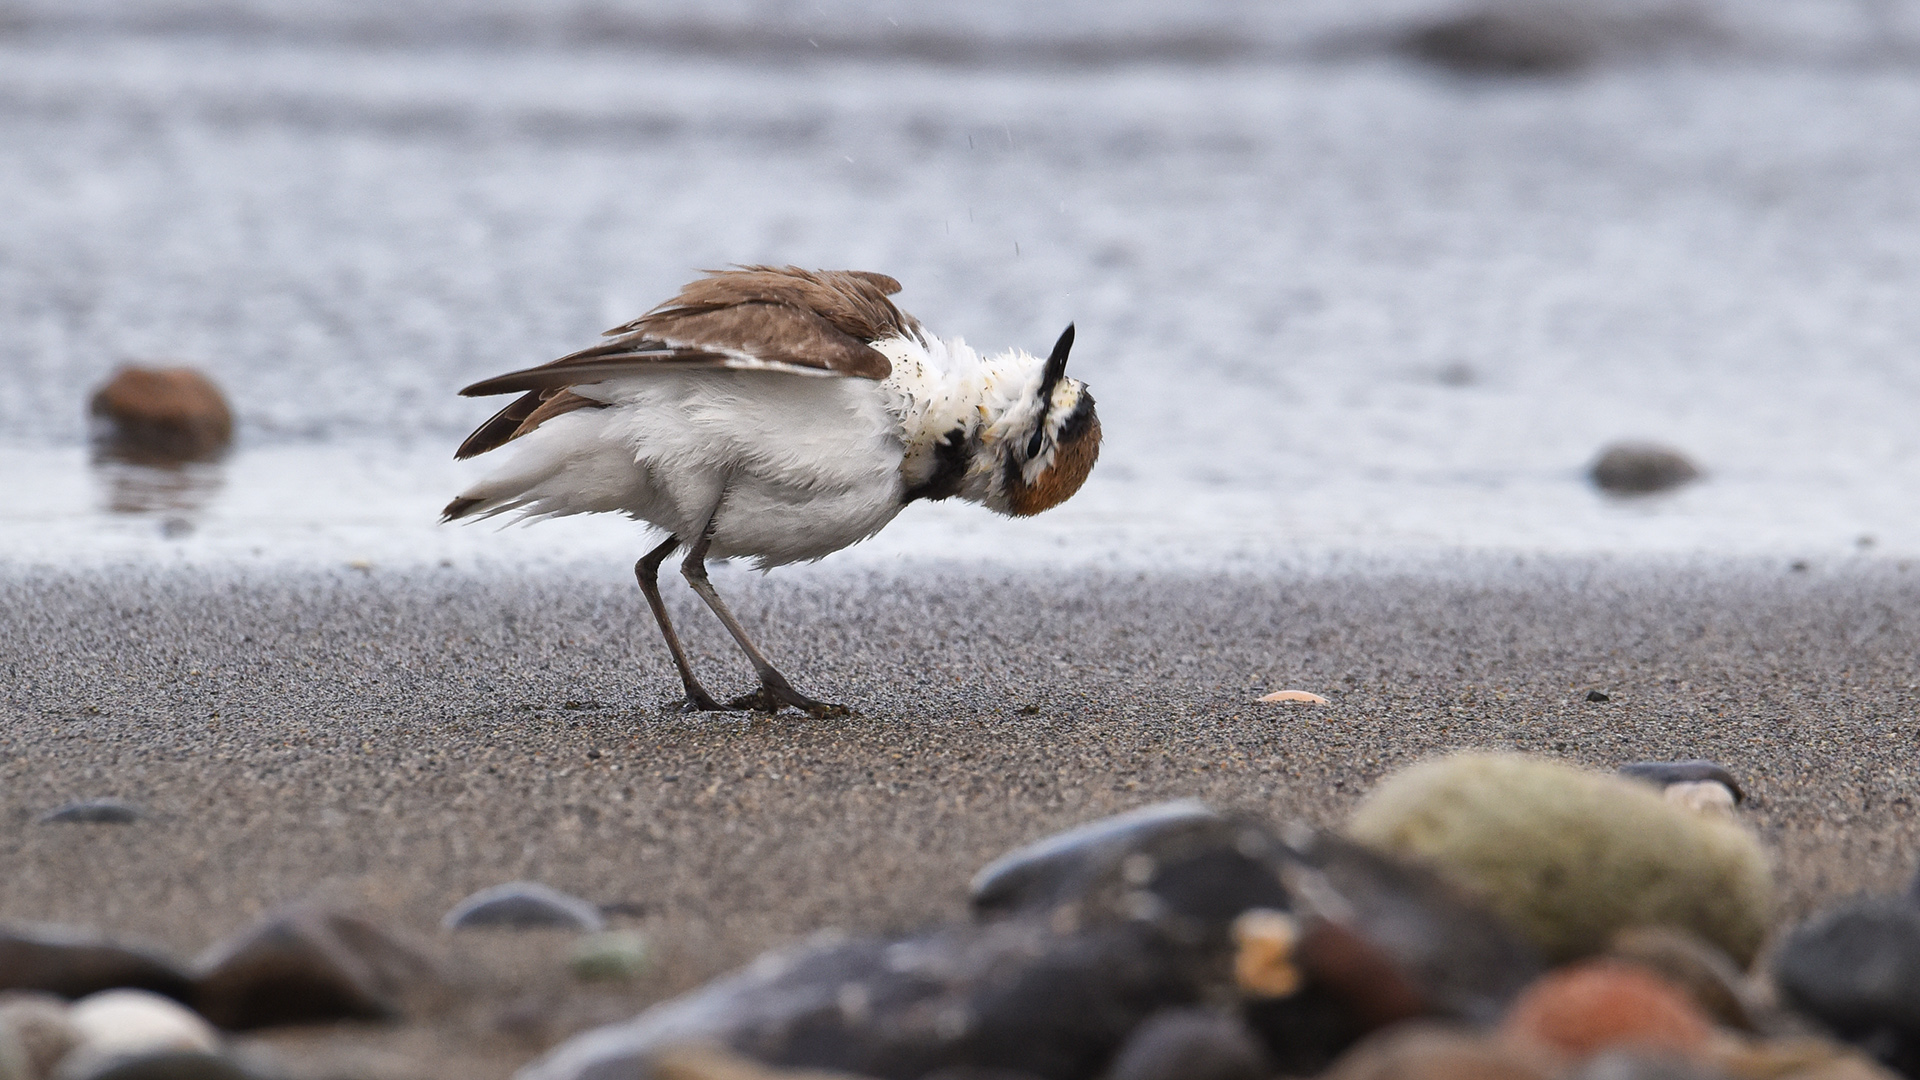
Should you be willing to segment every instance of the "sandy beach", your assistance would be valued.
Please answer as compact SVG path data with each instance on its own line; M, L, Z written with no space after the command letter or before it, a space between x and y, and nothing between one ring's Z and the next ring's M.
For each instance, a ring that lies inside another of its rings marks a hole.
M1782 925L1835 896L1899 888L1915 868L1920 573L1893 559L1794 570L1786 563L1466 562L1450 570L1325 572L1291 577L1047 573L930 566L890 575L817 569L769 577L727 570L718 583L801 687L852 704L852 718L680 715L663 707L678 687L634 590L615 573L552 572L520 579L447 570L250 575L212 569L10 573L0 578L0 795L6 820L0 918L93 926L188 957L280 903L318 897L367 908L444 960L452 989L407 1024L282 1032L255 1038L297 1075L503 1076L569 1032L619 1017L824 927L860 932L907 929L961 914L967 876L1008 847L1117 810L1184 795L1267 818L1337 824L1373 782L1396 767L1456 748L1516 748L1604 769L1640 759L1714 758L1734 771L1752 796L1742 815L1777 855ZM611 907L614 923L650 935L660 962L640 980L611 988L571 982L562 933L439 932L438 917L474 888L531 878ZM718 627L674 596L692 651L717 693L749 679ZM132 825L40 825L37 815L72 798L128 798L151 815ZM1259 705L1259 694L1292 686L1325 694L1325 707Z

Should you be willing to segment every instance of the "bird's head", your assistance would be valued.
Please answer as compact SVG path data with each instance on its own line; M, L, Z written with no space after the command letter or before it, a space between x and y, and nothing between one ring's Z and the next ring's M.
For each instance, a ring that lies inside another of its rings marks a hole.
M1074 339L1074 327L1070 324L1059 338L1043 368L1041 378L1030 399L1009 414L1010 423L1001 440L1000 510L1015 516L1032 516L1064 502L1080 488L1096 462L1102 433L1092 397L1080 381L1064 376L1065 365Z

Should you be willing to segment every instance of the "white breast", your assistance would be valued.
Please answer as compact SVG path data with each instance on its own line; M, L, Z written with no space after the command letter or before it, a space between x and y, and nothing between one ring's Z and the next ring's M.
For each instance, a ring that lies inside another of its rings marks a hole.
M696 370L652 373L572 388L575 393L609 403L610 408L577 410L555 418L513 443L519 452L506 466L466 494L488 500L487 513L518 509L528 518L591 512L624 512L690 542L718 506L711 553L715 557L751 557L762 567L818 558L874 534L900 511L902 441L879 384L858 378L810 378L756 371Z

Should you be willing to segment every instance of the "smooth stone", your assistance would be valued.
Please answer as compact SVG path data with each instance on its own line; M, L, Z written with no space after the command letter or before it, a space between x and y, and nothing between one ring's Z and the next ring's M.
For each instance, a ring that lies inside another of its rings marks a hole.
M1402 51L1413 58L1463 74L1500 75L1566 74L1594 61L1599 51L1588 26L1571 11L1540 5L1525 7L1510 4L1471 10L1421 26L1407 35L1400 45Z
M1727 1080L1718 1070L1704 1063L1681 1056L1648 1052L1643 1049L1608 1050L1592 1056L1567 1075L1567 1080Z
M1257 700L1264 703L1282 703L1328 705L1328 699L1320 695L1308 691L1298 690L1282 690L1264 695Z
M233 415L224 396L208 376L189 368L152 369L129 366L120 368L92 397L88 408L96 424L95 441L114 458L144 464L171 464L207 460L218 456L232 443Z
M1147 1019L1128 1036L1106 1073L1106 1080L1265 1080L1273 1072L1260 1042L1239 1017L1204 1008L1166 1010Z
M1702 782L1716 782L1724 786L1732 795L1736 802L1744 802L1745 794L1729 770L1714 762L1702 759L1674 762L1636 762L1620 766L1617 772L1623 776L1648 783L1656 787L1663 788L1678 784Z
M446 913L441 922L442 928L448 931L479 928L500 929L558 928L590 932L605 930L605 919L593 904L536 882L510 882L480 890L462 900Z
M7 1080L45 1080L80 1040L68 1016L69 1006L64 1000L49 994L26 992L0 992L0 1078Z
M1558 969L1542 977L1517 1000L1501 1026L1507 1037L1578 1059L1615 1047L1685 1056L1705 1052L1714 1034L1713 1025L1684 992L1642 966L1611 960L1595 960Z
M1668 785L1661 793L1667 802L1693 813L1732 818L1735 814L1737 800L1732 790L1717 781L1701 781Z
M1601 490L1615 495L1644 495L1668 490L1700 478L1701 471L1679 451L1655 444L1637 443L1621 443L1606 447L1589 468L1589 480Z
M1005 919L949 927L909 937L829 940L763 956L745 969L687 995L652 1007L635 1019L576 1035L518 1073L520 1080L564 1080L647 1075L664 1052L691 1043L719 1046L772 1066L850 1072L891 1080L913 1080L943 1069L984 1067L1058 1080L1095 1080L1133 1028L1155 1012L1222 991L1225 957L1176 943L1150 922L1057 932L1046 919Z
M1920 871L1916 871L1915 875L1910 881L1905 893L1905 898L1916 907L1920 907Z
M54 925L0 924L0 990L37 990L73 999L114 988L144 989L185 1001L193 995L193 984L189 975L167 958L147 950L111 941L90 932Z
M584 981L616 981L634 978L646 972L652 965L652 950L646 936L632 931L610 931L584 937L575 943L569 957L569 967L575 977Z
M1669 927L1633 927L1614 935L1606 956L1645 967L1687 993L1704 1013L1721 1026L1751 1032L1755 1027L1739 967L1725 953L1692 934Z
M62 1066L58 1080L252 1080L249 1073L236 1062L218 1053L180 1050L171 1050L117 1057L95 1063L83 1062Z
M109 798L98 798L70 802L45 813L36 820L40 823L124 824L140 821L146 816L143 810L135 804L121 800Z
M1394 1026L1368 1038L1343 1055L1321 1080L1549 1080L1556 1075L1555 1063L1539 1053L1471 1031L1418 1022Z
M1853 1046L1823 1038L1802 1035L1749 1040L1731 1039L1718 1042L1708 1057L1718 1072L1729 1080L1899 1080L1896 1075Z
M718 1047L690 1044L665 1051L653 1064L650 1080L860 1080L852 1074L820 1070L776 1068Z
M1768 861L1756 838L1733 822L1676 808L1643 783L1522 755L1473 753L1428 761L1386 778L1366 797L1349 823L1348 835L1377 850L1428 862L1482 897L1554 963L1602 952L1617 931L1633 926L1672 925L1696 934L1743 964L1750 963L1767 931L1773 886Z
M1900 898L1870 898L1850 901L1824 911L1793 930L1772 957L1772 975L1786 1001L1830 1026L1835 1032L1900 1072L1920 1077L1920 909Z
M195 964L200 973L195 1004L201 1013L221 1028L240 1030L275 1025L349 1020L387 1020L399 1017L409 997L439 983L435 967L423 952L360 916L305 903L271 913L261 921L209 949Z
M1225 820L1200 801L1188 799L1151 805L1109 817L1040 839L995 859L975 874L969 885L969 900L977 918L1048 910L1058 904L1081 899L1104 882L1120 874L1128 857L1168 842L1179 843L1194 837L1206 843L1225 837L1231 829Z
M171 1060L184 1055L193 1061L217 1056L220 1038L204 1019L173 1000L140 990L111 990L89 996L73 1004L68 1015L78 1043L60 1065L60 1074L67 1078L97 1077L110 1072L117 1075L136 1062L151 1062L156 1056ZM138 1074L160 1076L149 1068Z

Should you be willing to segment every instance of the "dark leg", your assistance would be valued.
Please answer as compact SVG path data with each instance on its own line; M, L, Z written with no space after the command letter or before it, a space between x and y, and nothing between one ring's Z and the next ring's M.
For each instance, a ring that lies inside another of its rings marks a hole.
M707 711L725 711L726 707L714 700L696 679L670 620L658 588L657 576L660 565L679 544L678 537L671 537L641 558L635 565L635 575L662 633L686 690L685 706L690 710Z
M705 565L706 554L711 542L713 525L711 519L700 540L691 546L682 564L683 576L717 616L750 660L761 682L761 691L733 700L734 707L774 713L782 704L794 706L816 717L841 716L850 713L846 706L816 701L800 693L769 663L748 638L744 630L710 584Z

